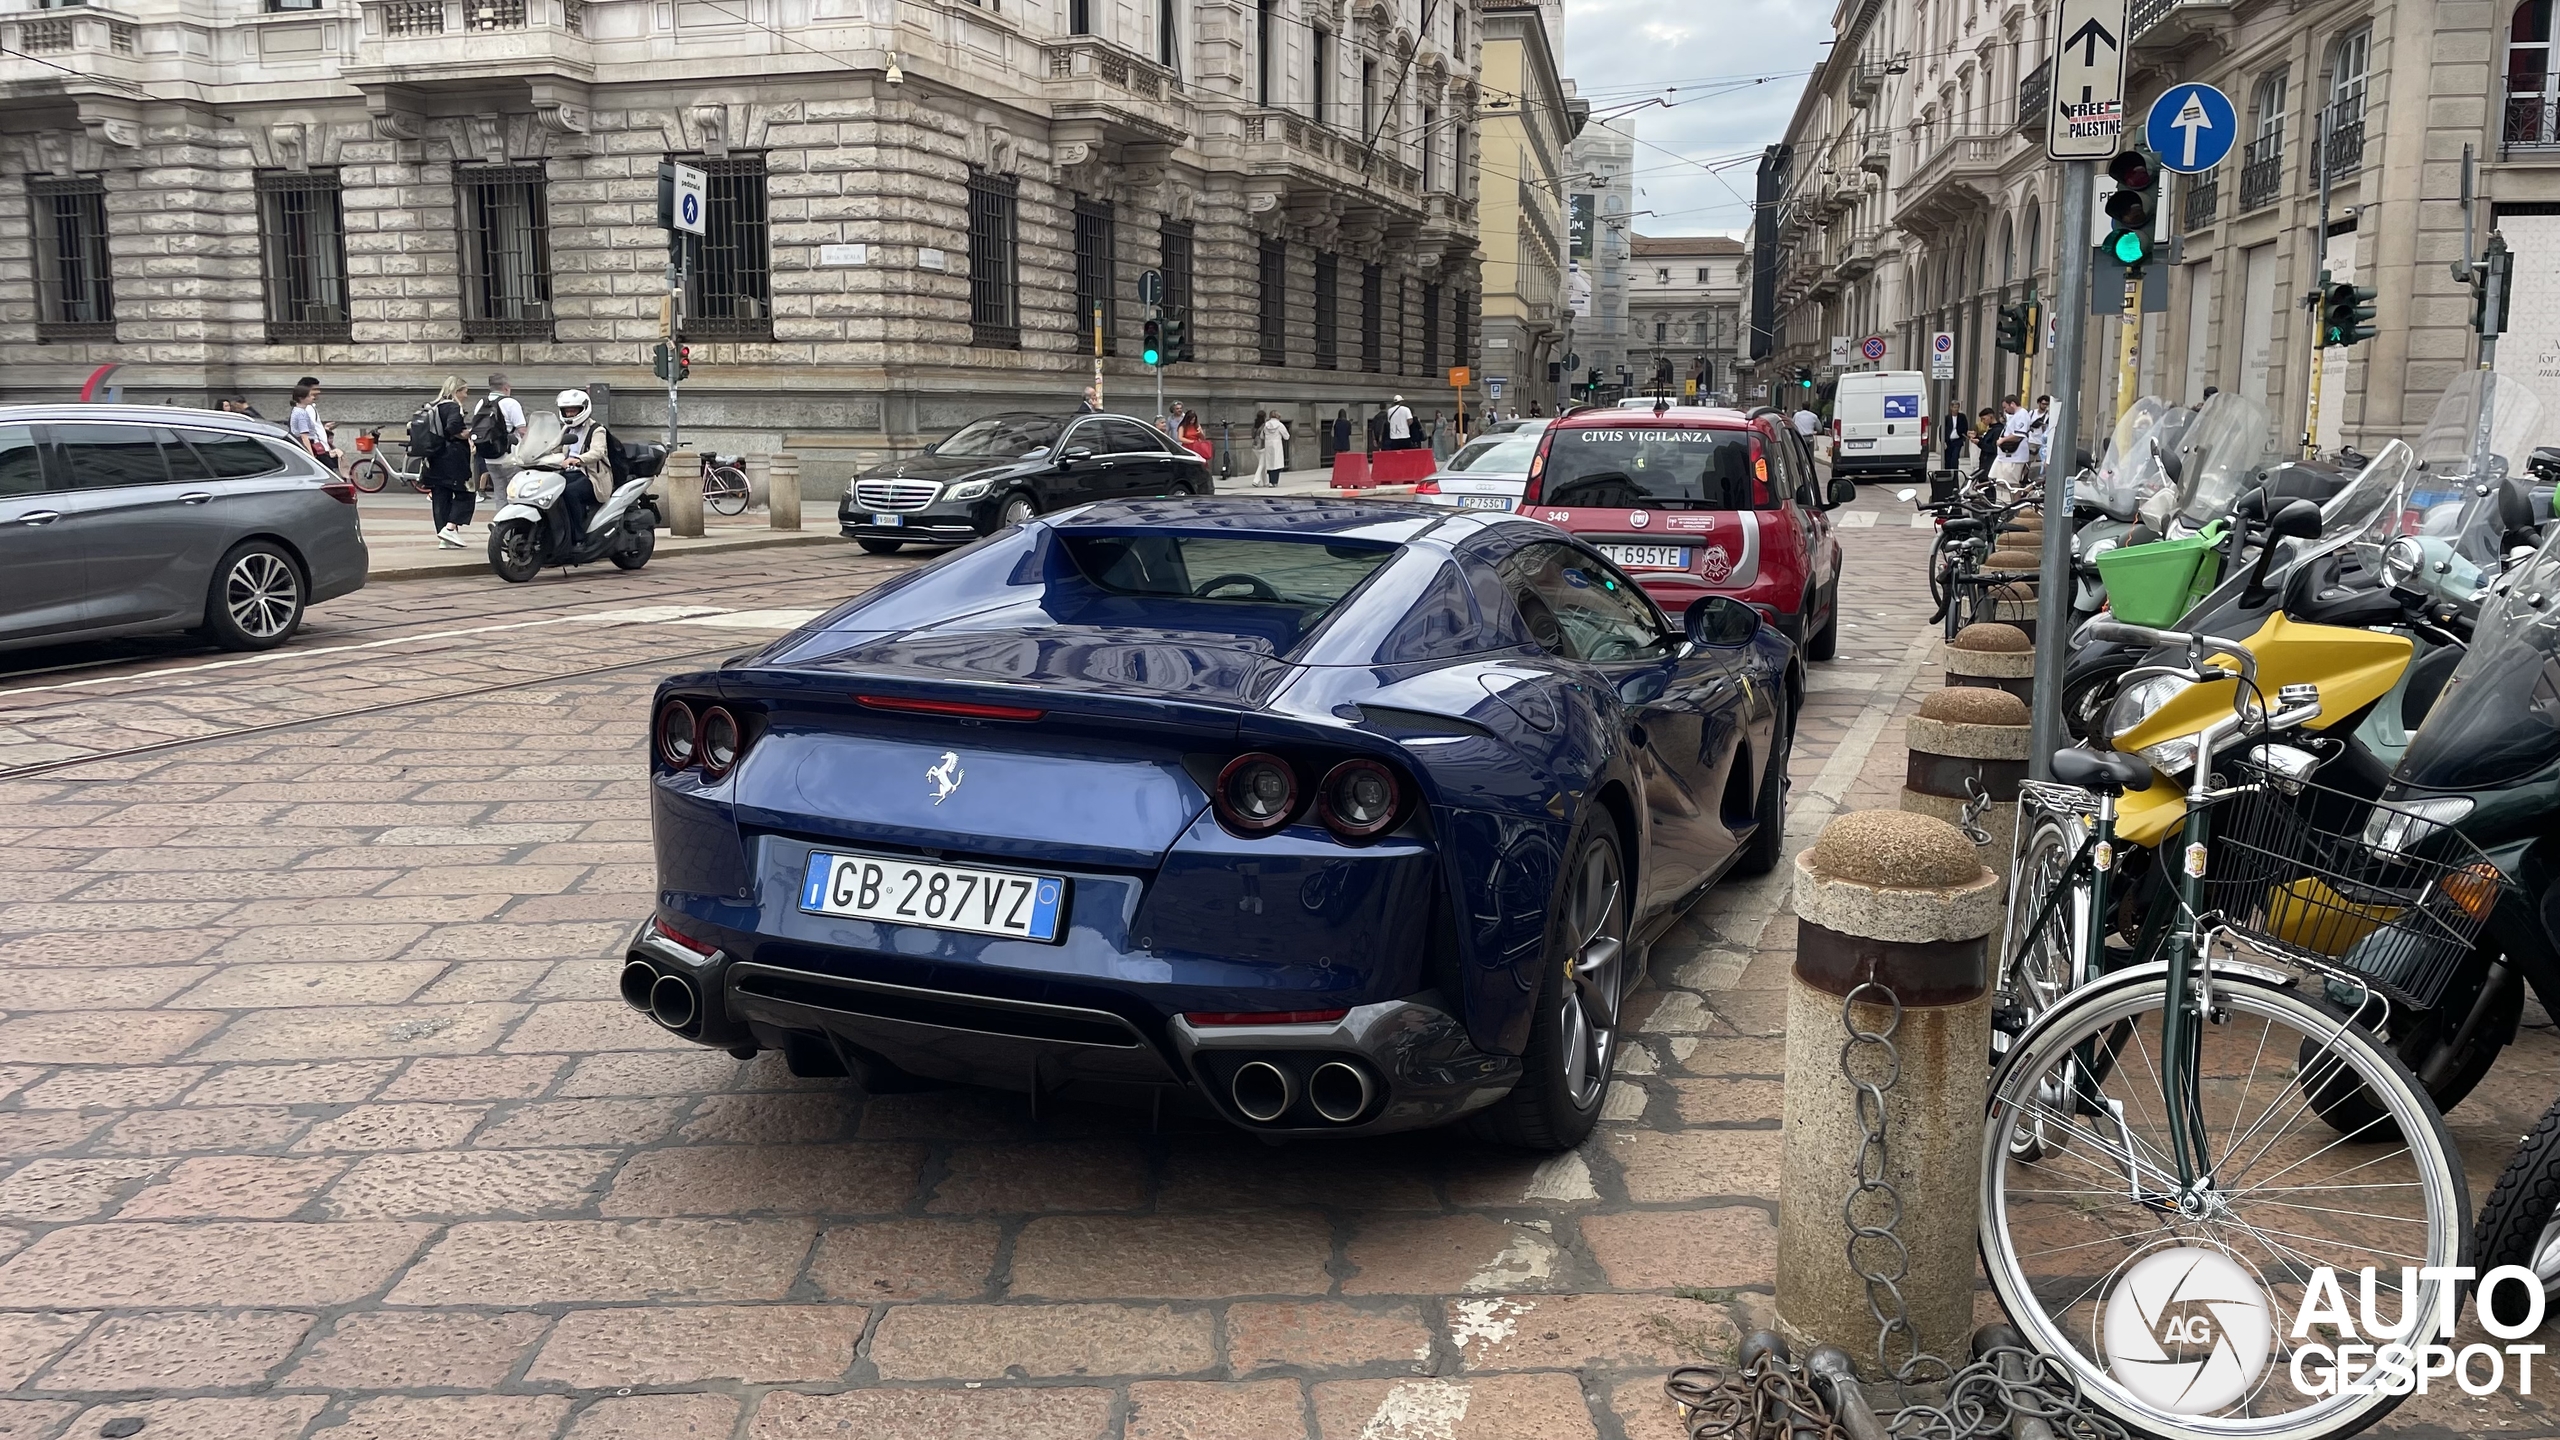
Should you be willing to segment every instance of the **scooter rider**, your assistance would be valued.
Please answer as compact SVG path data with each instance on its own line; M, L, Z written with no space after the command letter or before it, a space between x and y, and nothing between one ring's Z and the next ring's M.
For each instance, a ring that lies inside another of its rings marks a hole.
M600 501L608 497L613 485L607 430L600 417L593 416L588 394L579 388L560 391L555 402L563 427L558 452L568 472L561 501L570 528L568 538L572 546L583 535Z

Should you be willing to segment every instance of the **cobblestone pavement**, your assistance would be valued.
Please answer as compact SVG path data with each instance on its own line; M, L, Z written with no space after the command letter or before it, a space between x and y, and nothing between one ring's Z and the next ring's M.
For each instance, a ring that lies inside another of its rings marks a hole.
M763 638L910 564L822 548L686 557L507 588L490 579L410 581L327 606L293 648L244 661L162 643L9 658L0 681L0 1047L0 1436L87 1436L130 1416L152 1437L766 1437L1438 1440L1672 1440L1663 1369L1718 1354L1772 1305L1782 987L1793 933L1776 883L1725 886L1658 944L1604 1126L1575 1154L1523 1157L1447 1136L1273 1148L1206 1125L1055 1106L1034 1125L1019 1098L962 1089L876 1097L675 1042L614 998L617 945L650 902L641 745L653 679ZM1852 575L1840 661L1815 668L1794 766L1797 842L1836 809L1894 802L1901 714L1939 679L1919 623L1922 532L1875 494L1847 513ZM2459 1116L2477 1196L2551 1089L2560 1047L2538 1029ZM2501 1411L2463 1429L2537 1423L2541 1412Z

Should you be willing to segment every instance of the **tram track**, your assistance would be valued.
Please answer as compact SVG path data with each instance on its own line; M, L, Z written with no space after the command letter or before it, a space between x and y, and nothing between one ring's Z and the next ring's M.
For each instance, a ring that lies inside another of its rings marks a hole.
M471 700L502 692L570 682L643 667L678 663L710 656L734 654L751 646L729 643L669 654L656 654L568 671L492 683L482 683L449 692L377 702L197 735L186 736L0 769L0 781L29 778L85 766L144 756L420 706Z

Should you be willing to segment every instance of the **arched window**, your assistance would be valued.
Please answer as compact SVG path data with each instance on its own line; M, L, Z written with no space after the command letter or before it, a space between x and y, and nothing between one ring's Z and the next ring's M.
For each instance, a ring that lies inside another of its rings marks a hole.
M2016 252L2014 231L2009 222L2004 219L2001 232L2001 261L2000 280L2004 290L2016 277Z
M2025 259L2026 278L2033 282L2039 273L2043 256L2040 207L2031 199L2027 213Z
M2371 38L2369 29L2359 28L2338 38L2330 48L2326 101L2327 154L2318 158L2333 178L2352 174L2361 163Z
M2502 139L2507 146L2546 146L2560 143L2560 68L2553 65L2553 0L2523 0L2513 10L2508 28L2505 111Z

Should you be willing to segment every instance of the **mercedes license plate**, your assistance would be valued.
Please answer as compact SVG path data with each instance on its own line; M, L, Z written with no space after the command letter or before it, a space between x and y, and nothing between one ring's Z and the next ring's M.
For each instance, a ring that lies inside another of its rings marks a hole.
M1055 941L1066 885L1061 878L933 864L897 858L818 852L809 856L799 908L808 913L1040 941Z
M903 526L904 516L900 514L888 513L875 513L870 516L871 523L876 526L889 527L898 527Z
M1604 544L1597 547L1603 555L1622 568L1633 569L1687 569L1690 563L1690 548L1683 546Z

